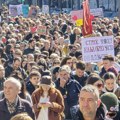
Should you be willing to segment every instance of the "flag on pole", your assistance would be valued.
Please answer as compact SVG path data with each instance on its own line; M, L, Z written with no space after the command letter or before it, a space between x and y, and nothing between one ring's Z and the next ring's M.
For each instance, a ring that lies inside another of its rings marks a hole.
M85 0L83 3L83 26L82 30L83 36L87 36L91 34L92 34L92 21L90 11L89 5L89 1L87 0Z

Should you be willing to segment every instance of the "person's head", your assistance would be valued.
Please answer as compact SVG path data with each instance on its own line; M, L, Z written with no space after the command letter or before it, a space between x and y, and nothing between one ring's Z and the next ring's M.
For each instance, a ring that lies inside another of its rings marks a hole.
M84 74L86 65L85 64L83 61L78 61L76 64L76 74L78 77L82 77Z
M113 91L116 83L116 78L115 74L111 72L106 72L108 73L105 73L103 77L105 88L110 91Z
M43 91L44 92L48 92L53 85L52 78L51 76L45 75L46 76L42 76L40 84L40 86Z
M15 49L14 58L18 57L22 57L22 51L19 49Z
M95 119L96 114L97 110L100 105L99 93L98 89L94 86L90 85L87 85L85 86L81 89L79 97L79 101L80 111L81 111L84 118L85 119L86 119L90 118Z
M56 66L60 66L60 59L57 58L53 60L53 64L51 65Z
M110 55L105 55L107 56L104 56L102 60L103 60L103 66L105 69L106 70L107 70L112 66L114 61L114 57Z
M40 81L41 77L41 74L37 71L32 71L29 75L30 81L34 86L38 85Z
M21 58L20 57L16 57L15 59L14 57L13 66L14 70L18 69L21 65Z
M27 57L27 61L29 62L34 61L34 55L32 54L28 54Z
M50 41L46 40L45 42L44 40L44 44L45 50L48 50L50 47Z
M63 65L63 66L59 68L59 78L61 79L65 79L67 83L68 79L69 81L71 71L70 67L67 65Z
M21 89L21 85L20 81L19 81L16 79L12 77L11 77L7 78L7 79L4 83L4 90L3 88L5 97L8 101L13 102L16 98L16 97L20 91Z
M11 118L10 120L34 120L26 113L20 113L16 115Z
M4 65L0 65L0 78L4 78L5 76L5 70L3 66Z
M61 62L61 65L59 66L67 65L71 67L72 67L73 63L72 62L72 57L70 56L66 56L68 57L63 58Z
M100 95L104 86L103 81L98 74L94 73L95 74L90 74L90 75L87 80L86 83L86 84L90 84L96 87L97 87L97 90L98 88Z
M53 80L56 80L58 78L59 74L59 68L61 67L55 67L52 72L53 76Z
M112 118L112 120L115 116L116 118L117 113L119 110L119 101L117 97L114 93L108 92L104 93L101 97L102 104L103 103L104 103L108 111L107 116L108 118Z
M31 38L30 37L29 43L29 47L33 49L34 48L36 43L35 39Z

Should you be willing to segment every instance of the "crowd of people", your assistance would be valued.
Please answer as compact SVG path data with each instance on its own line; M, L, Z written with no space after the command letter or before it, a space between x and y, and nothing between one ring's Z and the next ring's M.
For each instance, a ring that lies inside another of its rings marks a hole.
M84 38L82 31L82 27L77 27L71 20L71 15L63 13L58 15L52 14L54 15L39 13L33 16L25 18L22 15L14 17L10 16L7 6L3 6L1 13L0 32L0 116L2 120L120 120L120 52L120 32L119 19L116 17L112 19L104 17L95 17L92 22L93 32L91 36L92 37L110 36L113 35L115 56L108 54L105 55L100 62L96 62L86 63L83 59L82 46L81 42L81 38ZM40 32L41 25L45 27L45 32Z

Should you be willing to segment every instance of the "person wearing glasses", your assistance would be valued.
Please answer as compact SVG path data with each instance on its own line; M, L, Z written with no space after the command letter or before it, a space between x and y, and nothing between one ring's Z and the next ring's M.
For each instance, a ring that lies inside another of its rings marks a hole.
M104 87L104 83L102 78L101 80L101 77L96 73L91 73L88 78L86 82L86 84L90 84L96 87L97 87L98 90L100 95L103 94L103 91L102 91Z

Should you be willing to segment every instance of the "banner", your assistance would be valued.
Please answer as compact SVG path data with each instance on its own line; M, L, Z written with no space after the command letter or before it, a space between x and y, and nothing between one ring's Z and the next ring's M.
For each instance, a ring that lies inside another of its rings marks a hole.
M101 61L104 56L108 54L112 55L113 57L114 55L114 43L113 36L104 36L102 37L94 37L86 38L82 38L82 51L83 59L86 63L91 62L96 62Z
M45 35L46 33L46 26L39 26L39 28L37 30L38 34L41 35Z
M36 16L38 11L37 10L36 6L33 6L33 4L30 8L28 15L30 17L35 17Z
M14 17L18 15L17 6L18 5L9 5L9 14Z
M42 5L42 13L47 14L49 13L49 6L47 5Z
M90 9L90 13L94 16L97 17L103 17L104 16L103 11L103 9L101 8L98 8L94 9Z
M29 9L29 5L22 5L22 12L24 17L28 17Z
M14 17L18 15L22 15L22 4L18 5L9 5L9 14Z
M75 21L79 19L83 19L83 10L78 10L74 11L71 11L70 15L71 13L71 20L74 24L75 22Z
M76 20L81 19L83 19L83 10L78 10L74 11L71 11L70 15L71 13L71 20L74 24L76 21ZM103 9L101 8L97 8L95 9L90 9L90 14L95 17L103 17L104 16L103 11Z
M83 2L83 23L82 32L83 36L86 36L92 34L92 21L89 7L89 3L88 0L87 0Z
M78 27L83 25L83 19L80 19L76 20L76 26Z

